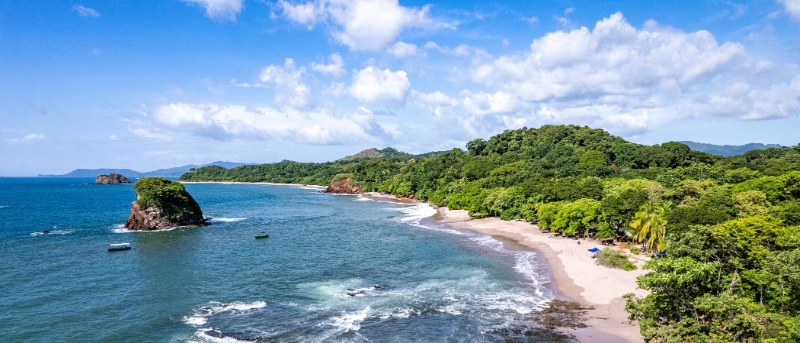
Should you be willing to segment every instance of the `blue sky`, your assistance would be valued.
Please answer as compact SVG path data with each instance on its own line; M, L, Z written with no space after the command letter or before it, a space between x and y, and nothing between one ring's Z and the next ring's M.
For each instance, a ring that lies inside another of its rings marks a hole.
M260 0L62 1L3 1L0 11L0 175L30 175L67 172L73 169L107 167L146 170L219 160L255 162L331 160L370 147L392 147L415 153L462 147L467 141L523 126L537 127L543 124L576 124L598 127L638 143L656 144L675 139L722 144L767 143L800 144L800 0L726 1L519 1Z

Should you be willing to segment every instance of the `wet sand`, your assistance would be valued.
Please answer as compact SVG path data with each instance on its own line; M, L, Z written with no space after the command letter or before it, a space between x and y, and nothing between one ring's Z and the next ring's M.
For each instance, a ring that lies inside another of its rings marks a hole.
M450 226L496 237L509 239L537 252L550 266L551 278L559 297L595 307L585 313L587 327L578 329L563 329L563 332L574 335L582 343L607 342L644 342L637 325L627 324L628 316L624 309L625 301L621 296L631 292L643 297L647 292L636 287L636 277L647 273L640 268L648 258L630 254L631 259L639 269L632 271L626 271L599 266L593 260L587 250L596 246L602 248L596 241L575 240L566 238L554 237L550 234L541 232L537 226L523 221L505 221L495 218L471 219L465 211L456 211L440 208L436 220Z

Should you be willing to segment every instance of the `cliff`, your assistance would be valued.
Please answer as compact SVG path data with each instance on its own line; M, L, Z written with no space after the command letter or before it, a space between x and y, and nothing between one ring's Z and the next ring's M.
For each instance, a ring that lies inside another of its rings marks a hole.
M106 175L101 175L97 176L96 180L96 184L128 184L133 183L124 176L120 174L113 173Z
M361 194L362 192L361 187L357 185L353 185L351 177L347 176L340 176L335 178L330 184L322 193L347 194Z
M185 189L181 183L171 181L165 178L142 178L133 186L137 193L137 200L133 202L131 212L124 228L131 230L160 230L180 226L208 226L207 219L203 215L199 205Z

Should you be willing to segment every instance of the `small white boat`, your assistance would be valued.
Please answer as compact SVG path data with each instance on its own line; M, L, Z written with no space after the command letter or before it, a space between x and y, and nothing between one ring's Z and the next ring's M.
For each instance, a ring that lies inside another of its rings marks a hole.
M118 243L116 244L109 244L107 251L115 251L130 250L131 248L130 243Z

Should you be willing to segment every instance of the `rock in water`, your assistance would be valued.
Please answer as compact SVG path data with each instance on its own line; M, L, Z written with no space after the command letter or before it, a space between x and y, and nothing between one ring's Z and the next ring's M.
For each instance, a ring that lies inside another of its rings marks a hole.
M133 186L137 193L137 199L132 205L131 213L125 225L128 230L160 230L180 226L208 226L207 219L203 215L199 205L185 189L183 184L163 178L142 178Z
M120 174L114 173L106 175L99 175L96 179L96 184L128 184L133 183L124 176Z
M347 194L361 194L362 192L360 186L356 185L352 185L352 181L351 177L347 176L337 176L331 183L322 193Z

